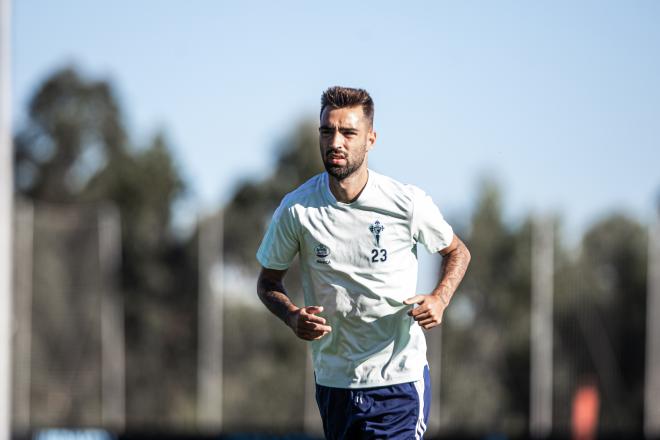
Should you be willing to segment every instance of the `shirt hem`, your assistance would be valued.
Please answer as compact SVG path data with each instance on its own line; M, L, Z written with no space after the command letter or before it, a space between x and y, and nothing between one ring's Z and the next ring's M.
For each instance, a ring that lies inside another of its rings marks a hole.
M376 381L372 381L361 383L353 383L342 380L335 380L325 377L325 378L315 373L316 381L317 385L334 388L353 389L362 389L396 385L418 381L423 379L424 375L423 368L420 373L408 376L404 376L389 380Z

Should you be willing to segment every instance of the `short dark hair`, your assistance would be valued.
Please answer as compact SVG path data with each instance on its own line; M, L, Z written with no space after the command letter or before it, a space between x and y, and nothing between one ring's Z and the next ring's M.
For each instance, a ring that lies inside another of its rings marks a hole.
M324 109L329 106L334 109L358 106L362 106L363 111L368 120L373 127L374 109L374 104L372 98L366 90L362 89L352 88L337 86L333 86L324 91L321 98L321 109L320 114L322 114Z

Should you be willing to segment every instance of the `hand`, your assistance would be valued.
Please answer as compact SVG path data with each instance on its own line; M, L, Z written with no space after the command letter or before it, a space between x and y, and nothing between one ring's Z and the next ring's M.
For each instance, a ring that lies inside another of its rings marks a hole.
M320 316L315 315L323 311L323 306L309 306L307 307L299 308L289 314L288 320L288 324L299 338L306 340L317 340L323 337L327 334L332 331L332 328L326 324L326 319Z
M431 294L432 295L417 295L405 300L404 305L418 304L420 306L409 310L408 315L413 317L423 329L428 330L440 324L442 320L443 313L447 305L439 296Z

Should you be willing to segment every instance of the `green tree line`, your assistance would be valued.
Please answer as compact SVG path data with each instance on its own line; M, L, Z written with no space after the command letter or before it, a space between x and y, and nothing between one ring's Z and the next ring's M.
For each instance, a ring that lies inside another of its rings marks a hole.
M166 136L159 132L145 145L136 145L126 130L122 112L109 82L85 78L72 67L54 72L36 89L27 109L28 119L15 135L16 192L36 203L90 203L108 200L118 207L121 218L121 292L125 306L127 429L170 426L185 430L195 427L197 340L197 232L187 236L173 233L172 216L175 202L185 196L186 186ZM471 267L448 312L442 329L442 427L449 431L524 433L528 431L530 363L531 216L512 223L503 214L503 194L494 181L483 181L468 218L455 219L473 257ZM554 358L554 424L558 432L569 430L571 397L584 380L595 380L601 393L601 428L603 432L640 433L642 428L644 368L647 236L644 225L624 213L613 213L590 226L576 248L555 239ZM225 312L225 419L227 429L302 429L305 345L263 308L229 302ZM224 209L224 256L227 263L256 273L255 253L264 230L281 197L321 170L315 122L302 121L275 147L278 154L269 177L244 179ZM288 279L293 295L300 295L299 275L293 267ZM602 357L592 348L604 343L611 356ZM557 219L555 237L561 237L561 222Z

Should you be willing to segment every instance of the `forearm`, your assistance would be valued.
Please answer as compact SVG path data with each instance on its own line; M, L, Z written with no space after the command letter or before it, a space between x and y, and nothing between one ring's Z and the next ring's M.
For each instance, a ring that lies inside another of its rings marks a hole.
M462 241L458 240L457 246L443 257L441 268L441 276L438 284L432 293L440 297L444 304L447 305L463 278L471 259L470 252Z
M291 313L296 311L298 308L290 299L285 290L283 283L266 279L260 279L257 286L257 292L260 299L268 309L272 313L282 320L285 324L289 325L288 319Z

